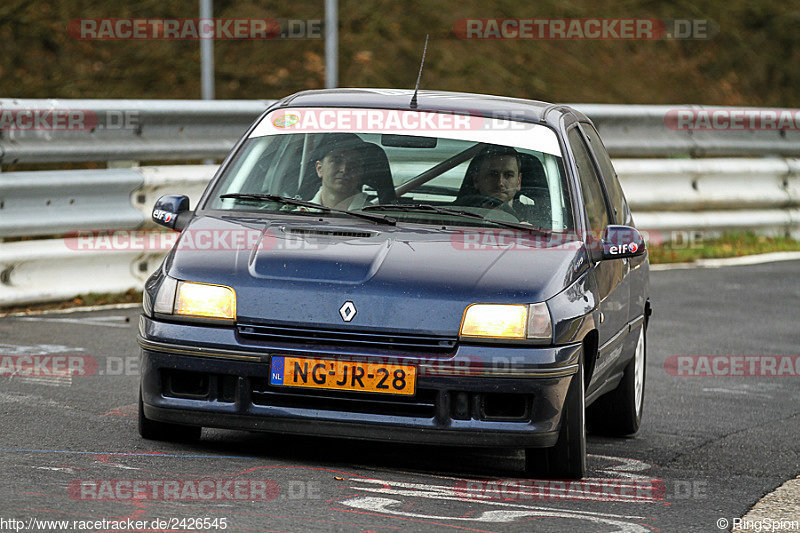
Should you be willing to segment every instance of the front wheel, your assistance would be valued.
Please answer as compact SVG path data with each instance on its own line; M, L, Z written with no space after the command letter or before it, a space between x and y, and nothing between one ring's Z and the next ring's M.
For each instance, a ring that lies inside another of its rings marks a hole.
M622 380L616 389L599 398L595 404L590 407L589 414L590 427L593 433L610 436L624 436L636 433L641 425L642 418L645 384L646 348L646 336L645 325L642 324L637 341L634 356L625 369Z
M142 396L140 390L138 402L138 430L141 437L145 439L173 442L194 442L200 439L202 428L198 426L187 426L156 421L146 418L144 414Z
M526 475L536 478L571 479L579 479L584 478L586 471L585 397L583 364L581 360L578 372L572 377L565 401L561 418L561 425L557 442L555 446L548 448L529 448L525 450L525 469Z

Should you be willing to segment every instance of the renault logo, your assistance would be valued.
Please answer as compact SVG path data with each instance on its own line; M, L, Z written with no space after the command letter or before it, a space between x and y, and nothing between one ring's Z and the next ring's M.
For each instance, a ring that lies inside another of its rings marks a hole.
M350 301L346 301L339 310L339 313L345 322L350 322L354 318L357 313L356 306Z

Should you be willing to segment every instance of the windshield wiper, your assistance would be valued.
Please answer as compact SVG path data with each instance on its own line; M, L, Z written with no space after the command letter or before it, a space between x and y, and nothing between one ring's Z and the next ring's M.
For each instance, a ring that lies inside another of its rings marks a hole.
M523 230L544 235L549 233L545 231L526 224L503 221L489 218L474 212L467 211L431 205L431 204L416 203L414 204L383 204L366 206L361 209L364 211L381 209L399 211L429 212L461 217L488 222L504 227Z
M326 212L341 213L382 224L391 225L396 225L396 219L383 215L363 213L362 212L332 208L316 203L278 195L258 193L229 193L218 196L219 198L226 199L237 199L261 201L272 201L280 204L317 209Z

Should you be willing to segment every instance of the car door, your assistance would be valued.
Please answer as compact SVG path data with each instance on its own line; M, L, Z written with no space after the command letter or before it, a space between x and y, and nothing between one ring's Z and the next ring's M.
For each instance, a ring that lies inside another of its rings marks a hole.
M590 123L581 123L580 127L588 140L602 175L604 185L614 213L616 224L634 226L632 215L620 183L609 156L595 128ZM630 289L629 322L633 322L644 315L646 302L647 268L641 268L645 260L644 255L626 260L628 269L626 275Z
M628 275L629 268L628 259L604 259L597 262L594 266L600 300L601 322L598 329L598 355L593 372L601 384L604 378L603 374L621 353L629 319L629 309L630 287ZM606 226L617 222L617 215L613 210L601 178L601 174L584 135L577 125L568 130L567 136L577 169L584 209L585 223L594 237L601 239Z

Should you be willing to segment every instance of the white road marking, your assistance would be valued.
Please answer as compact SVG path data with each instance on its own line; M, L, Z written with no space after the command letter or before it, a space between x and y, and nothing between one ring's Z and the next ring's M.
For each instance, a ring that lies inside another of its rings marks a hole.
M542 507L531 507L515 504L499 504L507 509L482 511L479 515L471 517L434 515L415 513L391 508L404 506L403 501L386 498L374 497L361 497L346 500L340 503L346 506L368 511L384 513L403 517L434 520L440 521L447 520L470 521L504 523L514 522L518 519L532 517L541 517L575 519L617 527L613 533L646 533L652 531L636 523L628 521L644 518L639 516L630 516L601 513L588 513L562 509ZM490 506L495 502L480 502ZM456 498L440 498L452 500Z
M646 478L647 483L638 482L626 483L607 478L584 478L579 481L569 482L538 480L506 480L478 481L462 480L460 485L453 486L433 485L382 480L353 478L349 481L383 484L390 488L358 487L351 488L374 492L398 495L409 495L421 497L431 497L444 496L453 497L465 501L493 501L499 497L517 497L521 499L542 499L562 501L584 500L589 501L610 501L626 503L651 503L659 500L654 493L653 478Z
M392 481L383 479L349 478L351 489L385 496L404 497L400 499L376 496L353 497L341 502L348 507L405 517L443 521L453 520L507 523L530 517L541 517L575 519L612 527L616 533L642 533L652 531L636 522L646 519L642 516L592 512L573 509L524 504L517 501L500 500L493 493L505 492L501 495L508 496L508 487L504 487L503 491L491 489L492 483L503 484L504 480L472 480L447 476L431 476L437 479L456 481L452 486L445 485ZM639 488L646 484L658 483L662 480L641 473L653 468L651 464L634 459L597 455L589 455L612 463L598 470L610 477L582 479L581 483L612 483L617 488L622 489L614 501L625 503L649 503L660 500L650 492L644 496L635 493L623 495L622 490ZM446 500L493 507L472 516L448 516L409 512L409 502L406 498L420 498L430 500ZM587 500L602 501L603 494L568 493L563 500L583 501ZM549 483L544 480L518 480L522 483ZM531 495L526 493L519 493L520 497ZM475 483L477 488L472 488L471 483Z
M118 328L127 328L131 327L128 317L122 316L100 316L102 317L84 318L59 318L37 317L19 317L18 320L27 321L43 322L62 323Z
M45 356L66 353L80 352L85 351L83 348L60 345L42 344L30 345L22 345L4 344L0 343L0 360L7 356L18 357L23 356ZM12 379L16 382L22 382L31 383L48 386L55 386L70 387L72 384L72 375L28 375L15 373L13 374L3 374L0 378Z
M713 392L730 394L741 395L746 395L763 398L769 399L773 399L773 396L766 394L756 393L745 390L736 390L724 388L703 388L702 390L705 392Z
M6 344L0 343L0 356L4 355L21 356L37 356L62 353L84 351L84 348L50 344L20 345Z
M38 466L34 466L33 468L42 470L59 471L63 471L71 474L75 473L75 469L74 469L70 467L54 467Z
M33 408L50 407L60 410L73 410L73 407L41 396L28 394L0 392L0 403L12 403L27 404Z
M619 464L600 469L600 471L614 476L630 479L654 479L648 476L633 473L640 472L651 469L653 465L640 460L610 456L588 454L589 457L594 457L619 462Z
M49 377L39 377L20 375L11 375L9 376L1 376L6 377L10 380L12 379L16 382L34 383L40 385L62 387L71 387L72 383L72 375L57 377L53 376Z
M121 469L132 470L141 470L140 468L128 466L117 463L112 463L97 461L94 462L97 463L104 465L102 466L111 466L116 467Z
M650 271L658 271L675 270L686 269L701 268L701 266L696 263L687 263L676 263L654 264L649 267Z

